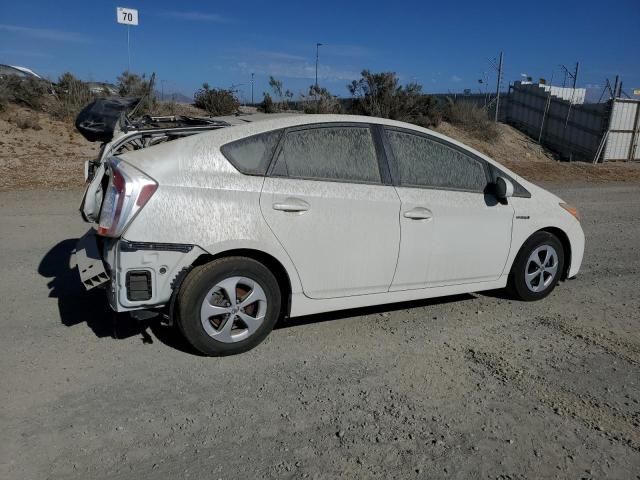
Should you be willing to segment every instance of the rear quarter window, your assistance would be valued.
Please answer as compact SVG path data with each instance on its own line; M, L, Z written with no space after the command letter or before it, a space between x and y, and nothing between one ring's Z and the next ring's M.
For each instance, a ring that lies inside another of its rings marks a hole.
M255 135L231 142L221 147L222 153L234 167L242 173L252 175L265 175L274 151L278 143L282 130L276 130Z

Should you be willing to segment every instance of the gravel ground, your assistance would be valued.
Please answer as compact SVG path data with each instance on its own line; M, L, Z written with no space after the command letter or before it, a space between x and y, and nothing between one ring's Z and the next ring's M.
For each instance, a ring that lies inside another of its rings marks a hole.
M259 348L239 356L215 359L196 356L172 329L153 322L143 323L110 313L100 292L84 293L69 263L74 240L86 230L75 211L79 192L0 192L0 289L2 293L0 360L2 364L0 477L8 479L221 478L492 478L511 479L534 478L640 478L640 186L550 187L582 210L588 247L580 277L560 285L546 301L525 304L503 298L499 292L455 297L296 319L275 330Z

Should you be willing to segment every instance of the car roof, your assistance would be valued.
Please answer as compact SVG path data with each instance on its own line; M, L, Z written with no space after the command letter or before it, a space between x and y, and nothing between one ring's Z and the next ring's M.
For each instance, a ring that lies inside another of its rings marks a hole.
M335 123L353 123L374 124L402 128L430 135L468 150L474 150L469 147L451 138L429 129L414 124L377 117L340 114L293 114L261 114L242 117L244 121L240 123L235 122L232 128L221 129L214 132L203 133L202 137L210 136L218 140L219 145L253 135L279 129L318 124ZM226 116L219 118L226 120Z

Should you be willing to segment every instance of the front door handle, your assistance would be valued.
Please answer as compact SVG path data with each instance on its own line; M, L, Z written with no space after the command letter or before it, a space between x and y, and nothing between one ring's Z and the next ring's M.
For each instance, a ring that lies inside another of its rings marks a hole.
M427 220L432 218L432 213L429 209L422 207L417 207L410 210L404 212L403 217L414 220Z
M303 200L296 198L292 198L290 197L281 202L273 203L272 208L276 210L287 212L304 212L310 210L310 205Z

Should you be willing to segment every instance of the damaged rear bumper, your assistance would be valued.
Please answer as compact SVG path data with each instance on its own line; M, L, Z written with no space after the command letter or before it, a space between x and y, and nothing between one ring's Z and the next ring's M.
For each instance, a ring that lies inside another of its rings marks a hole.
M178 288L182 279L198 257L206 252L196 245L141 242L137 242L101 237L92 229L79 240L76 249L76 259L81 280L87 290L100 286L106 290L109 303L112 309L119 312L163 307L170 302L174 289Z

